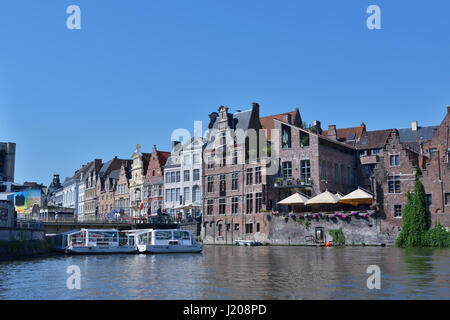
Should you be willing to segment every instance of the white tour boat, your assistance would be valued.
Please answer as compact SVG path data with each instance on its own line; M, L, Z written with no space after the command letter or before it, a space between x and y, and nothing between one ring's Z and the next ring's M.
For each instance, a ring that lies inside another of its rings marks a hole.
M139 229L137 230L129 230L127 233L134 236L138 252L143 253L200 253L203 249L203 245L195 240L193 236L189 230L172 229L168 230L160 229Z
M235 244L241 246L261 246L264 245L260 242L252 240L235 240Z
M54 249L61 252L75 254L96 254L127 253L132 253L138 251L134 242L134 237L130 236L127 232L114 229L78 229L55 235L55 242Z

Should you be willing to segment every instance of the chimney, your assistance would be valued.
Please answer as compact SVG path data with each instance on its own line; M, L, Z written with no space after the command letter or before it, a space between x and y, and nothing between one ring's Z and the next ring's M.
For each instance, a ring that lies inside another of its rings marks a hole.
M412 121L411 123L411 127L412 131L417 131L418 127L418 121Z
M337 140L337 138L336 125L330 125L328 126L328 130L327 134L328 138L332 139L333 140Z
M321 134L322 132L321 126L321 122L317 120L314 120L313 122L313 126L311 127L314 127L316 131L316 133Z
M100 159L95 159L94 162L94 169L95 171L99 171L101 169L102 165L102 160Z
M256 117L259 121L260 115L260 107L258 103L254 102L252 104L252 111L256 113Z

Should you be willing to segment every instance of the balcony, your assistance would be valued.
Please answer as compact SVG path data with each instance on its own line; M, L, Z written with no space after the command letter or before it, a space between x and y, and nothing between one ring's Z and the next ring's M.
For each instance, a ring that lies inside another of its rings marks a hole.
M377 155L371 155L367 156L365 155L360 157L360 161L362 165L375 164L379 162L380 160L379 156Z
M312 185L311 178L306 179L294 178L279 177L274 179L274 187L277 188L292 188L311 187Z

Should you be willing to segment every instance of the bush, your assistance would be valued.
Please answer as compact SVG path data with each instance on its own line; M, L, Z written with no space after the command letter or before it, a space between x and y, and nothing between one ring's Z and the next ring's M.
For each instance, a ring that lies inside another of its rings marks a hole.
M329 230L329 234L332 236L334 245L345 245L345 239L341 228L339 229L333 229Z
M309 228L311 224L312 223L308 220L306 220L305 223L305 228L308 229L309 229Z
M450 233L446 231L446 229L441 225L439 221L438 221L435 226L431 229L429 230L428 235L428 245L432 247L449 247L450 245Z

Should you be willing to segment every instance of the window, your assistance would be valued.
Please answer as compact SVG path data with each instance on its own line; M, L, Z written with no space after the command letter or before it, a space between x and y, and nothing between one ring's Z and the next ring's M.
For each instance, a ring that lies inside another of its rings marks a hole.
M198 154L194 154L193 157L193 163L195 164L199 164L200 162L200 155Z
M310 160L302 160L300 161L301 173L301 179L305 181L305 182L309 180L310 178Z
M428 209L431 205L432 203L432 194L426 194L426 205Z
M201 178L200 177L199 169L194 169L193 172L193 181L197 181Z
M398 176L389 176L388 179L388 192L391 193L400 193L400 177Z
M226 145L226 132L221 132L220 137L221 135L220 139L221 137L221 145L224 146Z
M376 155L380 154L381 149L377 148L378 149L373 149L372 151L374 155Z
M345 173L345 169L344 165L341 165L341 184L345 184L345 180L346 176Z
M445 205L450 205L450 193L445 193Z
M232 164L235 165L239 164L238 163L238 153L239 152L235 151L233 153L233 160Z
M255 170L255 183L258 184L262 183L261 167L256 167Z
M246 195L246 213L248 214L253 212L253 193L252 195L251 193Z
M227 154L226 151L226 147L224 146L222 150L222 154L220 164L221 167L226 166L226 158Z
M283 125L282 126L282 148L291 148L291 129L289 126Z
M207 168L210 169L214 168L214 155L209 155L208 157L207 164Z
M175 200L173 201L180 202L180 188L176 188L175 190L176 190L175 196Z
M286 178L291 178L292 176L292 162L288 161L282 163L283 171L283 177Z
M321 178L322 180L326 180L326 161L322 161L321 164Z
M190 199L190 189L189 187L185 187L184 189L183 196L183 204L187 203Z
M347 167L347 181L348 185L352 185L353 180L352 177L352 171L350 167Z
M219 198L219 214L225 214L226 210L226 200L225 198L221 198L220 200Z
M252 168L248 168L247 170L246 168L246 183L247 185L251 185L253 182L253 170Z
M219 189L221 196L224 196L226 192L226 175L220 175L220 191Z
M192 189L192 202L197 202L195 201L200 200L200 187L196 185Z
M214 200L207 200L207 215L212 215L213 213L213 206Z
M338 170L338 166L335 162L334 167L334 180L335 184L338 184L339 180L338 182L339 177Z
M262 194L263 193L259 192L255 194L255 207L256 213L257 213L261 212L262 206Z
M176 173L175 172L171 172L171 176L170 181L173 183L177 182L176 181Z
M253 224L249 223L250 224L246 224L246 232L247 234L252 233L253 233Z
M300 142L300 146L303 147L309 146L309 134L300 130L299 133Z
M166 174L166 178L165 178L167 183L171 183L171 176L170 172L167 172Z
M232 190L238 190L238 181L239 181L238 177L238 173L232 173Z
M214 179L213 181L214 177L213 176L209 176L207 179L207 192L214 192Z
M176 182L180 182L181 181L180 172L181 171L177 171L176 174Z
M189 170L185 170L184 173L184 181L190 181L190 172Z
M258 221L256 224L256 232L260 232L260 224Z
M233 197L232 200L232 214L237 214L238 212L239 205L238 204L239 198L237 197Z
M433 159L434 155L435 153L436 155L438 151L437 148L430 148L429 150L430 156L430 160Z
M189 155L184 155L183 160L184 164L186 165L190 164L190 159Z
M239 231L239 225L237 222L234 226L234 230L237 231Z
M394 217L401 217L402 215L402 206L400 205L394 205Z
M390 166L399 166L399 155L390 155Z

